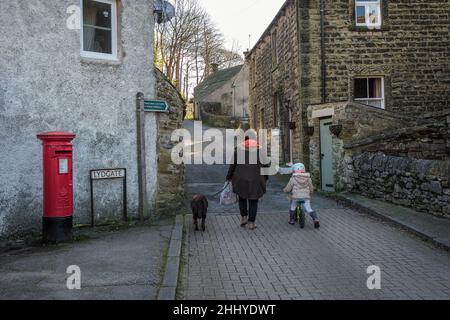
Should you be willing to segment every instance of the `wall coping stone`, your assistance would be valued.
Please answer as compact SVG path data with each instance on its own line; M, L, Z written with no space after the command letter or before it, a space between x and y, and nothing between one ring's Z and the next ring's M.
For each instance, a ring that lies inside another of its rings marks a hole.
M370 137L352 141L344 144L344 149L352 149L364 146L375 143L381 141L396 139L403 138L410 136L412 133L417 132L423 131L432 132L433 130L430 125L421 125L423 126L418 126L403 128L398 129L387 132L383 132L374 135Z

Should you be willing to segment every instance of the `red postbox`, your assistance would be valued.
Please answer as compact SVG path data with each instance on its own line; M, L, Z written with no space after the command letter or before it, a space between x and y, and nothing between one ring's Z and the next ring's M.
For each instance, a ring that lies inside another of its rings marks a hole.
M42 141L43 147L43 238L44 242L62 242L72 240L73 214L73 151L72 140L76 137L74 134L63 132L49 132L36 135Z

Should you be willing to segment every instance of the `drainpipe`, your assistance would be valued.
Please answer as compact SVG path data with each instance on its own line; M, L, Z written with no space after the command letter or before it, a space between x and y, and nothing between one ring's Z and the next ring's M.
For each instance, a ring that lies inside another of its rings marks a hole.
M291 128L289 131L289 137L290 141L289 145L290 149L290 163L293 163L293 132ZM289 111L289 117L291 123L293 120L292 112L292 108L290 106Z
M293 131L290 127L289 129L289 158L290 163L293 163ZM293 111L290 100L285 100L285 107L288 109L289 113L289 123L292 123L293 121Z
M325 34L324 30L325 26L324 27L325 13L325 0L320 0L320 26L321 48L321 62L322 84L322 103L326 103L326 81L327 73L325 57L325 44L324 40Z
M233 83L232 86L232 107L233 117L236 117L236 96L235 83Z

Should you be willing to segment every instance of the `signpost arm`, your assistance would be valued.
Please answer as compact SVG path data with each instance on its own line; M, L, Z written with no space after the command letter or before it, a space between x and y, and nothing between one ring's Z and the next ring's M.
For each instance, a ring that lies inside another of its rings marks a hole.
M144 93L138 93L136 97L137 119L137 144L138 166L138 174L139 196L139 220L144 221L147 204L147 189L146 168L145 135L145 122L144 99Z

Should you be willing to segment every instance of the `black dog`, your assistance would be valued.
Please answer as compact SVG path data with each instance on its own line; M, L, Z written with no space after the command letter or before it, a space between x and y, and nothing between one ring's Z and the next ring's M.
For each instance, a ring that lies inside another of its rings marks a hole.
M208 202L207 198L203 195L199 194L194 196L191 202L191 207L193 215L195 230L197 231L199 230L198 223L198 219L202 219L202 225L201 223L202 231L206 231L206 225L205 225L207 214L208 206Z

